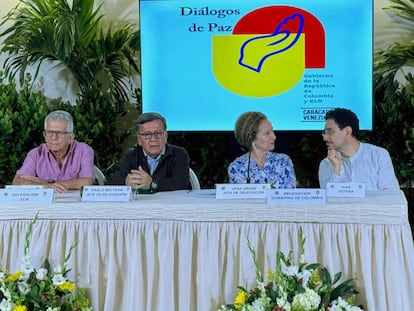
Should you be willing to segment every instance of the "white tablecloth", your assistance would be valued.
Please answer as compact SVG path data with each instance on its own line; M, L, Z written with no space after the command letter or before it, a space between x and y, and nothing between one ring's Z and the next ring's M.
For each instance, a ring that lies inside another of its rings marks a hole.
M79 202L78 193L57 196L51 206L0 204L0 266L13 271L19 269L27 226L37 211L40 218L34 227L31 242L32 263L38 267L48 257L53 265L63 261L65 252L74 242L78 243L69 262L71 279L85 287L95 310L147 310L208 311L218 309L222 303L231 303L237 292L236 286L240 284L250 287L255 285L255 269L247 244L248 238L255 248L265 275L269 266L274 268L276 250L287 253L291 249L298 255L298 230L301 226L306 237L305 255L308 262L319 262L328 267L332 274L342 270L344 279L355 278L360 293L358 301L369 310L414 310L414 245L407 215L407 202L401 192L384 192L368 193L364 199L330 199L326 205L294 205L272 206L259 199L237 200L218 200L207 191L196 192L176 191L140 196L136 201L115 203L93 202Z

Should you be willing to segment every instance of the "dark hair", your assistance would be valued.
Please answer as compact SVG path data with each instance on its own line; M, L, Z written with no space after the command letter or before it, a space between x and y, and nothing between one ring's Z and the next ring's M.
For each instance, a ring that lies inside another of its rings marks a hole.
M164 128L164 130L167 130L167 125L166 120L161 114L154 112L150 112L146 113L142 113L138 118L135 123L137 132L139 131L139 127L140 125L151 121L158 120L162 121Z
M325 116L325 120L326 120L330 119L335 121L338 125L340 129L342 129L347 126L350 126L352 129L352 134L355 138L359 139L359 120L356 114L350 110L349 109L339 108L335 108L335 109L328 111Z
M235 125L235 136L238 142L242 147L249 148L255 138L258 131L259 126L262 121L267 119L266 115L260 112L246 112L241 115L238 118Z

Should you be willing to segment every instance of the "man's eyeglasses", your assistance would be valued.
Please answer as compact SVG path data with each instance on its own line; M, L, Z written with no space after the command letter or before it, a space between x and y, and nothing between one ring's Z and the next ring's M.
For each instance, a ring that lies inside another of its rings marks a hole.
M152 132L138 133L138 135L142 136L146 140L150 140L153 136L156 139L160 139L164 136L165 132L166 131L155 131L157 132Z
M44 132L43 132L45 137L49 137L47 138L53 137L53 135L55 135L59 138L61 138L65 136L67 134L71 134L68 132L58 131L48 130L44 130Z
M324 129L321 134L323 135L321 136L326 136L324 135L330 136L337 132L341 131L343 129L337 128L339 129L326 128L328 129Z

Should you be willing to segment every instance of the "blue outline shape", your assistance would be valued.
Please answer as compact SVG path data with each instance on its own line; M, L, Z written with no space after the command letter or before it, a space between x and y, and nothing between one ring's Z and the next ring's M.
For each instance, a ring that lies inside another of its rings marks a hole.
M288 16L281 22L277 26L273 33L269 35L259 36L249 39L243 43L240 49L240 57L238 63L242 66L257 72L260 72L264 62L268 57L281 53L289 49L297 42L299 38L302 33L304 25L304 19L303 14L295 13L289 16ZM272 37L279 34L285 34L284 37L272 43L268 44L268 46L274 45L278 44L286 39L291 36L291 32L288 30L279 30L291 20L295 19L297 16L299 19L299 25L297 33L295 38L289 45L282 49L273 52L264 56L259 62L257 68L243 63L244 54L244 50L246 46L249 42L254 41L260 39Z

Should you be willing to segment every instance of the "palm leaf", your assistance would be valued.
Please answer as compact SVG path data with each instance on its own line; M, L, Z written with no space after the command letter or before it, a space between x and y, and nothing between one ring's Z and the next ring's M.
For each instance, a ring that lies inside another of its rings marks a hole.
M35 66L35 81L41 65L44 60L55 61L69 70L78 83L81 92L89 90L96 80L102 87L101 93L117 99L121 109L129 100L132 87L131 77L140 72L137 57L137 52L139 48L139 33L135 29L136 25L130 24L123 25L121 29L113 32L110 26L108 31L104 33L99 24L103 16L99 11L102 5L94 9L94 0L74 0L71 6L67 0L21 0L19 4L8 13L1 23L4 27L6 23L12 24L0 36L4 37L4 43L1 52L9 54L6 58L4 71L10 79L14 79L18 76L21 84L24 80L25 74L29 66Z
M378 81L377 87L381 88L385 86L385 91L384 95L386 99L393 99L395 95L395 87L398 87L406 81L408 72L404 69L407 67L414 67L414 48L412 44L414 41L414 0L390 0L391 5L385 8L384 9L396 24L400 35L399 39L385 50L377 51L374 58L374 63L375 81ZM396 79L397 75L400 75L403 79Z

